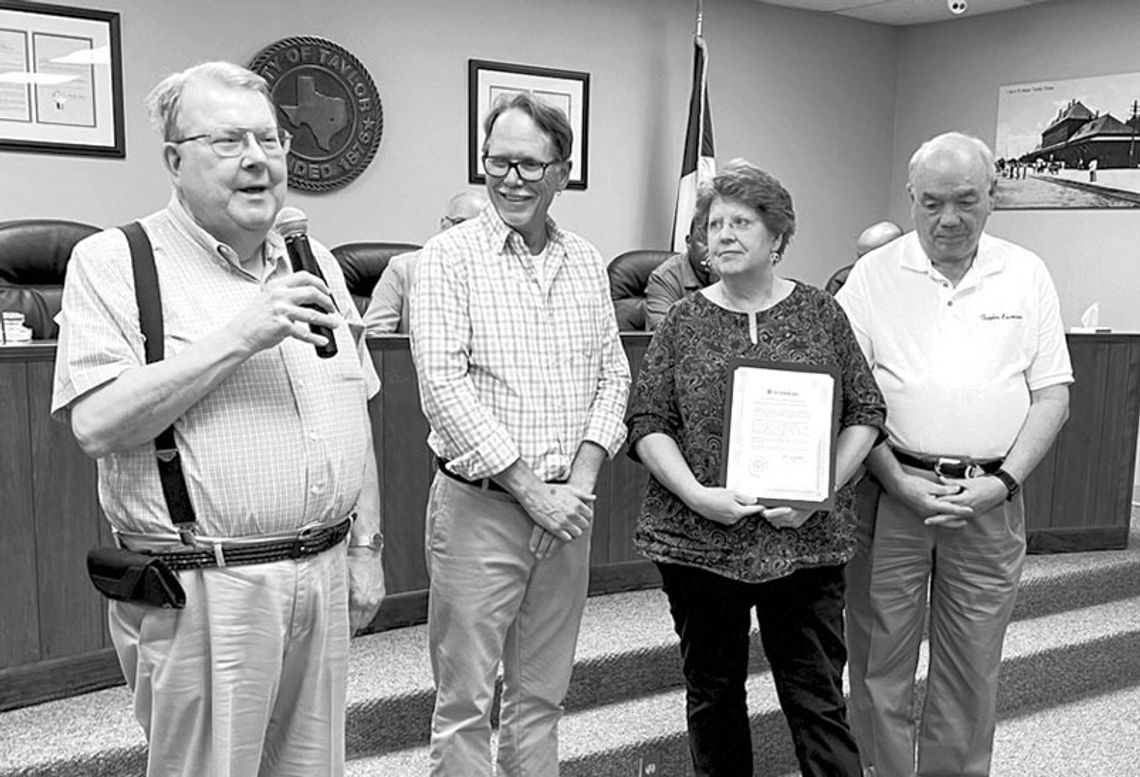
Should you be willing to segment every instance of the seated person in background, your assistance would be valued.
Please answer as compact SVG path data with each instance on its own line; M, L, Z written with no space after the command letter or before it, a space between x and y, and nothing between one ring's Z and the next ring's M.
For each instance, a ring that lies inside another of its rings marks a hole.
M397 333L406 335L409 331L409 315L407 302L415 263L419 255L419 250L392 257L373 289L369 305L364 315L364 320L367 336ZM466 190L455 195L448 203L445 214L440 221L440 232L445 231L451 227L475 217L488 201L482 192Z
M698 207L693 215L687 240L688 250L683 254L678 254L666 260L651 273L646 285L646 331L653 331L674 303L696 290L706 287L717 279L709 264L707 240L707 212Z
M872 225L863 231L857 239L856 250L856 261L867 253L888 243L901 236L903 232L899 226L890 221L882 221ZM833 296L844 285L853 266L854 262L837 270L826 283L824 289Z

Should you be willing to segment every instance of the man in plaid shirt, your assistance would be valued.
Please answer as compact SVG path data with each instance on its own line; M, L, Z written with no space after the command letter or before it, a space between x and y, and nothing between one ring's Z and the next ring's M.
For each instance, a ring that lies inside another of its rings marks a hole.
M496 105L486 117L483 162L490 204L479 216L431 239L423 249L412 294L411 333L423 408L431 426L429 444L440 460L427 508L426 549L430 575L429 638L437 698L432 727L432 775L491 775L490 711L497 666L502 661L504 679L498 757L500 775L557 775L557 725L568 686L588 579L589 543L597 472L604 458L616 454L625 436L623 416L631 373L618 336L603 260L594 246L558 227L547 215L552 200L569 182L572 131L563 113L525 93Z
M384 597L378 480L366 401L380 389L363 337L363 328L334 257L315 240L311 246L328 283L307 272L293 272L282 237L271 229L285 199L290 135L279 127L266 80L230 62L206 62L165 78L151 93L147 105L163 138L162 157L174 191L168 207L139 221L152 246L162 308L164 360L146 364L127 237L117 228L92 236L74 248L64 287L52 409L55 418L69 423L82 450L98 460L99 501L121 547L160 556L174 568L187 597L184 609L165 609L122 600L109 603L108 627L148 742L148 776L339 777L345 772L345 711L350 631L370 623ZM167 505L156 462L155 436L172 424L195 522L182 534L171 521L189 515ZM327 341L308 328L314 323L328 327L340 350L333 358L319 359L313 347Z

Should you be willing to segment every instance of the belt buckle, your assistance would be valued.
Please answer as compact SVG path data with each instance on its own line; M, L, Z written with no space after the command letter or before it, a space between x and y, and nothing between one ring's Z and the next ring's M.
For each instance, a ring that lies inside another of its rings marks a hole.
M322 527L310 526L306 526L299 530L295 539L294 539L290 557L293 559L301 558L310 549L312 541Z
M943 466L956 465L960 466L964 463L961 459L952 457L938 457L935 462L934 467L934 472L940 477L953 477L941 471Z
M966 465L964 476L965 478L970 479L981 477L986 474L983 468L980 464L974 463L970 463Z

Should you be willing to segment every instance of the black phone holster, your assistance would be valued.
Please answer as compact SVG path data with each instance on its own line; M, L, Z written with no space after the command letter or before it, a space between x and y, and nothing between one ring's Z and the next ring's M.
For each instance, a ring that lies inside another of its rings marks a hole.
M90 579L97 590L105 596L115 600L157 607L180 609L185 606L186 596L175 572L168 567L160 557L111 546L93 548L87 555L87 566Z

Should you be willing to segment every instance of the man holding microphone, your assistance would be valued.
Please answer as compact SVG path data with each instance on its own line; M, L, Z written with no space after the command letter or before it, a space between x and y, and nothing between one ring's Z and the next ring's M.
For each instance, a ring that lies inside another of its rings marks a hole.
M148 96L148 109L163 135L163 159L175 193L166 208L139 221L153 248L162 311L164 359L146 364L130 252L120 230L106 230L75 247L64 292L52 412L69 424L84 451L98 460L100 502L121 547L161 557L174 570L187 599L183 609L165 609L127 601L111 601L108 624L149 745L149 775L341 775L344 769L344 719L349 632L370 622L383 596L378 482L366 403L379 386L362 338L362 327L335 260L319 245L312 249L327 282L308 272L293 272L282 237L271 229L284 201L289 134L279 128L265 81L254 73L229 63L211 61L170 76ZM194 523L179 532L160 483L153 440L172 425ZM314 346L327 347L331 335L339 353L319 359Z

